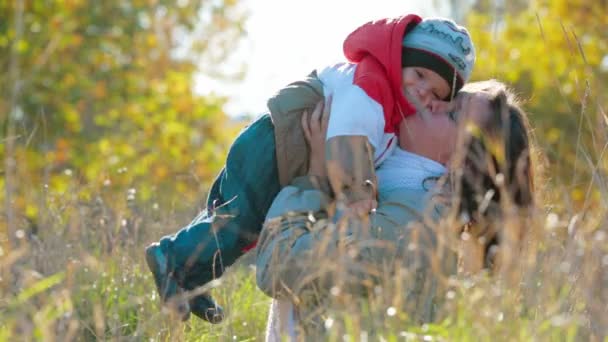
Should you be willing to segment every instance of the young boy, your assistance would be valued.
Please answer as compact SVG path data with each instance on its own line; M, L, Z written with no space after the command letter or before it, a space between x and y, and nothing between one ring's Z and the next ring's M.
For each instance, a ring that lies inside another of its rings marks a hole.
M475 59L473 45L467 30L444 18L428 18L424 20L415 14L366 23L350 34L344 42L344 52L348 62L326 67L319 72L313 72L305 81L295 82L278 92L268 103L270 113L259 118L242 131L231 147L224 167L213 184L208 197L206 210L190 224L173 235L164 237L146 249L146 260L153 274L161 299L165 303L184 290L193 290L221 276L224 270L255 245L267 211L280 188L308 170L308 152L300 122L302 113L310 110L325 97L332 96L332 106L327 135L327 154L330 185L333 193L349 205L366 207L375 200L374 171L393 150L397 144L397 130L404 117L418 113L422 116L433 100L449 100L469 78ZM190 313L215 324L223 319L223 311L208 294L197 294L176 308L182 319L187 319Z

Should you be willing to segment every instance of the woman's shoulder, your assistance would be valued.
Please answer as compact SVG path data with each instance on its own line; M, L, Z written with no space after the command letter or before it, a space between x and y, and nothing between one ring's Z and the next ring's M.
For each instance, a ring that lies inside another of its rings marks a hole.
M379 193L379 206L386 206L388 205L393 206L397 205L400 206L407 207L418 212L422 212L423 211L432 194L428 191L423 189L416 189L401 187L396 187L396 188Z
M405 226L410 222L422 220L425 215L431 215L435 218L439 216L442 211L442 207L436 199L438 194L433 191L429 191L422 189L400 188L396 188L379 194L379 205L376 211L378 215L388 218L392 222Z

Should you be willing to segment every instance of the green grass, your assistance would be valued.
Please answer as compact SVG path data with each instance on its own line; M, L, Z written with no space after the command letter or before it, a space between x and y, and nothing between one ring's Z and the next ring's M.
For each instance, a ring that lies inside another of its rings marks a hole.
M17 220L18 239L15 247L9 250L9 236L0 230L0 341L89 341L100 340L123 341L263 341L270 299L256 288L250 257L229 270L212 293L228 313L225 321L217 326L193 318L184 324L161 310L152 279L145 265L143 251L147 244L175 231L193 216L192 210L186 213L129 197L130 189L93 189L67 177L66 186L61 190L40 191L38 186L27 187L27 195L40 209L33 218ZM420 324L415 318L415 313L400 306L402 294L388 289L361 301L351 298L335 298L342 304L329 308L324 318L329 329L327 341L608 341L608 210L603 203L608 196L601 177L589 182L589 186L600 190L597 198L590 198L584 207L573 209L573 200L563 195L561 186L551 189L551 183L539 177L539 198L548 198L525 228L529 232L523 253L514 255L507 267L491 277L484 273L470 277L460 275L450 278L439 295L437 313L432 323Z
M25 340L46 341L52 339L60 341L69 340L147 340L170 341L181 340L198 341L235 340L242 341L263 339L270 299L256 289L254 273L245 260L236 265L224 276L218 289L214 290L214 295L226 308L229 314L226 320L220 325L211 325L193 316L187 323L182 323L160 308L154 284L143 258L144 244L135 244L131 241L125 241L109 250L93 243L77 245L70 241L60 245L60 239L56 236L48 236L49 241L42 242L42 238L21 242L28 250L12 264L7 264L11 254L5 255L0 264L2 272L2 299L0 303L0 341Z
M34 223L26 220L19 221L19 247L9 250L4 239L0 253L0 341L28 340L43 341L91 341L95 340L130 341L263 341L270 299L256 288L250 256L228 271L213 293L226 310L226 320L218 325L211 325L194 317L184 324L161 310L152 279L145 265L143 251L146 245L175 230L190 218L192 213L180 213L117 195L91 200L78 196L82 189L73 183L65 193L32 194L45 209L39 212ZM509 267L495 275L480 274L473 277L454 276L440 295L436 319L428 324L419 324L410 311L403 309L397 299L401 294L387 290L362 302L349 298L341 299L343 305L329 308L325 318L330 329L326 340L335 341L383 340L388 341L422 340L477 341L607 341L608 324L608 211L599 201L578 212L565 209L549 213L541 207L527 227L530 233L525 250ZM115 194L126 194L128 189L119 190ZM560 202L552 202L553 207L560 207Z
M174 230L183 215L171 214L166 217L126 206L118 201L100 211L91 210L93 203L64 201L61 212L54 209L59 199L55 198L47 213L42 213L38 234L21 234L20 249L4 250L0 263L0 341L26 340L45 341L142 340L167 341L263 341L270 299L257 289L250 256L228 271L213 293L227 311L226 321L213 326L194 317L184 324L159 308L159 300L143 258L144 245ZM507 271L491 276L482 273L473 277L452 277L446 292L440 292L442 305L432 323L418 324L409 312L394 304L397 295L388 290L366 301L342 300L347 304L329 309L325 317L331 326L326 340L335 341L383 340L388 341L448 340L465 341L604 341L608 326L608 240L605 209L596 207L576 220L564 213L557 217L539 213L531 228L535 234L526 253ZM100 225L101 216L108 218ZM27 232L26 223L20 228Z
M2 340L13 340L19 337L28 340L47 340L53 336L60 340L112 340L126 338L140 340L151 339L165 341L181 340L200 341L229 340L258 340L263 338L269 301L255 286L254 278L249 267L240 266L224 278L220 289L214 292L220 302L225 303L229 313L225 322L219 325L210 325L194 317L184 324L160 309L151 278L138 262L124 258L120 261L110 260L95 270L88 267L83 267L66 277L66 272L61 272L36 281L17 295L2 311L2 326L0 336Z

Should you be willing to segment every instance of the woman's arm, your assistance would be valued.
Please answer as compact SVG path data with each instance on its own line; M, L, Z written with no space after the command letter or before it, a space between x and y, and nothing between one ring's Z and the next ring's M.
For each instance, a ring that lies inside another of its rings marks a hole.
M358 233L371 231L366 228L369 222L360 220L356 212L347 208L327 208L333 205L330 196L325 157L325 134L329 112L329 106L317 106L311 115L303 115L302 126L311 151L308 176L295 179L291 184L283 189L275 199L269 211L264 227L258 240L256 278L258 287L269 296L277 298L302 298L304 293L326 291L334 285L339 277L351 284L359 284L353 277L359 279L367 278L357 265L359 256L347 253L348 245L356 241L369 240ZM381 208L378 216L383 216Z
M420 214L415 209L403 203L389 201L381 204L369 222L361 221L356 217L337 220L327 212L332 200L313 183L317 178L301 177L281 191L274 202L258 241L256 277L258 287L265 293L274 298L290 299L295 302L311 296L318 298L324 297L332 287L339 285L343 292L364 293L366 288L376 285L383 279L392 274L397 266L404 266L411 263L414 252L407 250L411 242L419 243L420 251L429 249L423 248L429 245L426 227L419 223ZM428 266L427 259L416 257L416 264ZM406 253L409 253L408 262L401 262Z
M334 208L330 196L325 157L325 138L329 113L329 105L323 107L317 106L311 115L303 115L302 126L311 151L308 176L295 179L291 184L283 189L275 199L268 214L257 245L256 278L258 287L269 296L276 298L287 298L295 303L302 301L308 302L320 298L341 279L353 284L358 282L348 280L350 267L345 267L352 258L346 251L349 241L354 241L354 231L365 231L354 228L369 223L357 221L358 217L355 212L347 208ZM334 222L341 215L343 219L356 218L347 225Z
M314 225L327 216L326 208L329 203L329 196L314 186L315 179L308 177L296 178L292 184L284 188L275 199L258 240L256 262L256 279L258 287L269 296L276 298L284 298L294 292L301 282L301 276L309 273L312 257L310 253L314 246L312 236L313 229L319 227Z
M258 242L256 279L259 288L270 297L288 299L295 303L311 296L315 299L324 296L334 286L339 285L343 291L363 292L394 272L396 268L416 264L417 269L429 267L429 259L421 255L421 251L430 252L434 243L433 232L420 223L427 196L426 192L409 190L397 191L384 199L369 221L360 221L356 215L344 215L346 219L338 220L340 208L330 208L333 203L329 194L324 161L323 117L319 118L320 108L316 108L309 122L303 122L304 131L311 148L311 162L308 176L298 178L282 190L273 202ZM415 251L409 249L414 242L419 248Z

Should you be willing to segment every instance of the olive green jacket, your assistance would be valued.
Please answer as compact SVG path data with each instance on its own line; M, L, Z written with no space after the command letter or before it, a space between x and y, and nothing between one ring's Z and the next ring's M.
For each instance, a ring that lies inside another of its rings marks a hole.
M389 193L381 194L378 208L366 222L339 219L340 210L321 189L323 181L313 177L300 177L282 190L273 203L258 241L256 265L257 287L273 298L292 301L299 311L312 312L335 287L357 296L363 296L378 285L384 286L395 281L395 274L408 275L399 279L403 298L415 318L420 321L429 321L433 319L438 277L434 276L438 270L442 274L455 272L456 260L454 253L437 248L437 231L430 226L439 219L441 207L435 204L431 194L423 190L398 189Z

